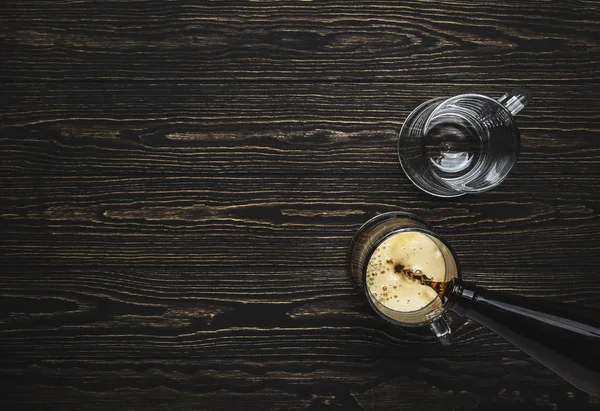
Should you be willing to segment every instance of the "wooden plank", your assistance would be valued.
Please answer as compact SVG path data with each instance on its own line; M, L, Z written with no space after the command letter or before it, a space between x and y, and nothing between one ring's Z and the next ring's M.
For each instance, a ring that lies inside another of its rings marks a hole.
M287 355L353 358L366 355L385 358L452 357L525 356L515 348L479 325L452 315L454 345L443 347L426 328L398 328L377 317L361 294L354 288L343 267L331 268L200 267L79 267L47 266L4 267L0 283L0 349L15 359L106 358L171 358L192 359L247 356L278 357ZM541 285L534 273L543 271L540 267L510 270L484 266L481 270L465 273L465 279L489 288L560 302L600 308L599 291L594 267L578 267L565 275L563 270L548 269L545 274L545 283Z
M378 212L403 210L417 213L439 227L466 260L483 264L510 260L512 267L541 263L558 267L599 262L598 247L599 219L594 189L597 180L595 176L578 178L579 185L573 185L573 179L557 178L544 186L516 179L504 189L492 194L450 203L443 199L433 199L404 183L406 192L400 190L395 177L350 176L346 178L282 176L247 177L193 178L183 176L168 178L149 177L141 178L13 177L0 188L4 233L0 246L6 263L20 264L24 260L31 263L92 264L160 264L244 266L259 265L341 266L351 237L361 224Z
M397 360L374 358L345 360L317 358L307 361L287 357L278 360L253 358L186 360L162 359L111 361L93 359L83 360L43 360L27 363L4 361L0 369L6 392L4 402L6 409L80 409L83 403L88 410L120 409L143 410L184 409L220 410L229 409L233 403L238 410L289 410L338 408L345 410L411 410L452 409L489 411L572 410L597 410L600 405L598 398L577 390L534 362L520 359L407 359Z
M276 84L130 84L92 84L6 85L2 96L4 110L0 115L0 172L6 175L125 175L130 177L155 175L292 174L393 174L405 182L397 161L396 140L403 121L413 108L429 98L466 92L480 92L499 97L510 85L425 84L298 84L282 87ZM600 141L597 137L600 126L600 101L591 87L571 85L560 87L541 85L534 88L534 102L518 116L522 137L522 148L517 170L535 184L553 184L543 179L585 173L597 175L600 163Z
M12 0L4 3L1 21L3 82L23 81L172 80L268 80L407 81L419 84L435 81L495 82L513 80L539 84L598 83L600 46L597 34L600 29L600 9L596 1L550 3L542 0L526 2L413 1L400 3L387 1L349 2L340 0L323 2L273 1L238 2L142 1L119 1L97 2L65 1L59 2Z

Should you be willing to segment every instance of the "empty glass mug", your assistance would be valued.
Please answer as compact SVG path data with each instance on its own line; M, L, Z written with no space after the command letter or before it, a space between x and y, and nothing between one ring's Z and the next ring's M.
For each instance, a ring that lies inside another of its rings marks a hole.
M401 166L408 177L418 188L430 194L441 197L454 197L466 194L483 192L499 185L508 175L516 161L520 143L520 134L513 117L531 100L531 93L526 89L516 89L497 100L478 94L465 94L452 97L440 97L425 102L412 111L404 123L398 141L398 153Z
M444 345L451 343L451 330L443 315L447 310L475 321L487 327L553 371L578 388L589 393L600 394L600 315L595 311L583 308L573 304L566 305L533 299L485 289L463 281L457 256L446 242L441 238L423 221L411 214L400 212L389 212L373 218L363 225L355 235L348 250L347 269L353 281L366 296L373 309L383 318L397 325L410 327L419 326L428 326ZM434 277L435 282L427 286L406 275L407 265L413 265L417 271ZM405 298L423 298L424 290L431 292L428 297L411 309ZM382 283L375 279L377 275L385 279Z

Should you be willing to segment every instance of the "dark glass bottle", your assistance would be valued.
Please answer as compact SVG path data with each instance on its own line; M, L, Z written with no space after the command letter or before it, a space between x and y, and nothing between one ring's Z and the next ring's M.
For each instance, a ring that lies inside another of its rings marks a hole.
M580 308L575 305L561 305L484 289L456 278L448 283L434 283L438 292L441 296L445 307L461 316L471 319L487 327L578 388L589 393L600 394L600 312Z

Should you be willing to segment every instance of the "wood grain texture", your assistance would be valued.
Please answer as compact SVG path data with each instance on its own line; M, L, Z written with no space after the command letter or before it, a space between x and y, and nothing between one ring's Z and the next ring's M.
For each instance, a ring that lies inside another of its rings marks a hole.
M443 348L427 329L406 329L395 327L378 318L349 282L343 269L203 267L182 268L120 267L77 268L46 266L34 268L6 268L1 281L2 297L0 301L0 350L11 353L11 359L80 358L175 358L184 359L253 357L304 357L310 362L313 357L343 358L368 356L385 358L448 357L524 357L520 352L488 330L461 318L452 316L455 344ZM578 268L576 273L564 279L559 273L547 275L549 279L562 282L560 286L541 289L535 280L521 281L521 277L531 277L530 271L525 269L498 278L498 272L490 269L464 275L470 280L494 289L506 289L535 298L543 298L600 308L598 282L594 281L595 271L588 268Z
M600 8L596 1L470 2L419 1L391 2L385 0L350 2L340 0L323 2L274 1L234 2L211 1L199 3L187 0L171 1L64 1L60 2L12 0L4 5L2 15L3 81L124 80L269 80L339 80L386 80L422 83L433 81L473 81L480 82L518 80L539 83L598 83L600 46L598 39Z
M396 174L401 181L396 151L396 140L403 120L419 103L438 95L453 95L464 92L480 92L499 97L512 85L435 84L415 85L403 83L375 84L250 84L246 83L208 84L132 84L102 83L94 84L5 85L2 97L4 109L0 117L5 127L1 131L1 171L21 175L145 175L302 174ZM565 86L544 85L535 88L534 102L517 117L522 135L522 149L517 171L531 175L530 179L597 172L599 163L600 104L593 87L569 85Z
M371 176L350 176L346 179L327 177L278 177L193 178L189 177L116 179L92 178L12 178L0 192L4 200L3 221L5 235L0 244L6 263L37 263L142 265L175 264L200 266L217 265L226 267L271 266L341 267L352 235L363 222L377 213L397 209L416 212L436 224L467 261L483 266L502 267L510 258L511 268L552 266L548 270L563 270L570 266L597 264L599 256L597 239L599 224L596 199L576 196L584 189L592 197L596 176L580 178L578 188L569 188L569 182L562 179L546 186L544 195L531 195L533 186L512 190L510 185L489 198L481 197L451 204L446 201L396 194L396 178L375 178Z
M575 390L550 372L528 360L503 359L499 360L414 359L390 360L365 358L360 360L315 359L309 362L290 359L258 361L254 359L108 361L100 360L62 361L44 360L26 363L4 361L0 367L6 393L4 404L7 410L26 408L32 410L71 409L84 404L86 409L99 410L126 405L131 410L197 409L208 410L238 409L243 410L319 410L332 409L355 410L420 410L443 409L497 411L509 409L517 411L542 410L598 410L600 401Z
M0 371L5 409L171 409L516 410L588 410L600 408L600 400L576 390L489 331L469 321L452 317L455 344L442 347L427 329L399 329L376 317L344 272L346 248L359 226L377 213L402 209L425 217L459 254L465 278L488 288L600 309L600 194L599 3L591 1L482 3L426 1L393 2L151 1L12 1L4 2L0 19L0 274ZM395 144L403 120L419 103L436 96L475 91L496 97L519 85L531 85L535 100L517 117L522 136L521 156L512 175L501 187L482 195L446 200L424 195L409 182L398 165Z

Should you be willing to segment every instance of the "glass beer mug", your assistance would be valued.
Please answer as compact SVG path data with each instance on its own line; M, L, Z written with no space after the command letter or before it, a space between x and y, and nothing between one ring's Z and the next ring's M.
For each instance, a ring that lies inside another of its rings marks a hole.
M451 330L443 315L447 310L468 318L487 327L580 389L589 393L600 394L600 313L572 305L562 305L488 290L463 281L457 256L446 242L431 230L426 223L413 215L401 212L390 212L375 217L362 226L354 237L348 251L347 268L353 281L365 294L372 308L387 321L404 327L428 326L444 345L451 343Z
M520 134L513 117L531 100L531 93L526 89L516 89L497 100L478 94L465 94L452 97L434 98L422 104L412 111L403 124L398 141L398 154L400 163L408 178L419 188L425 192L440 197L454 197L466 194L483 192L498 186L508 175L516 161L520 143Z

